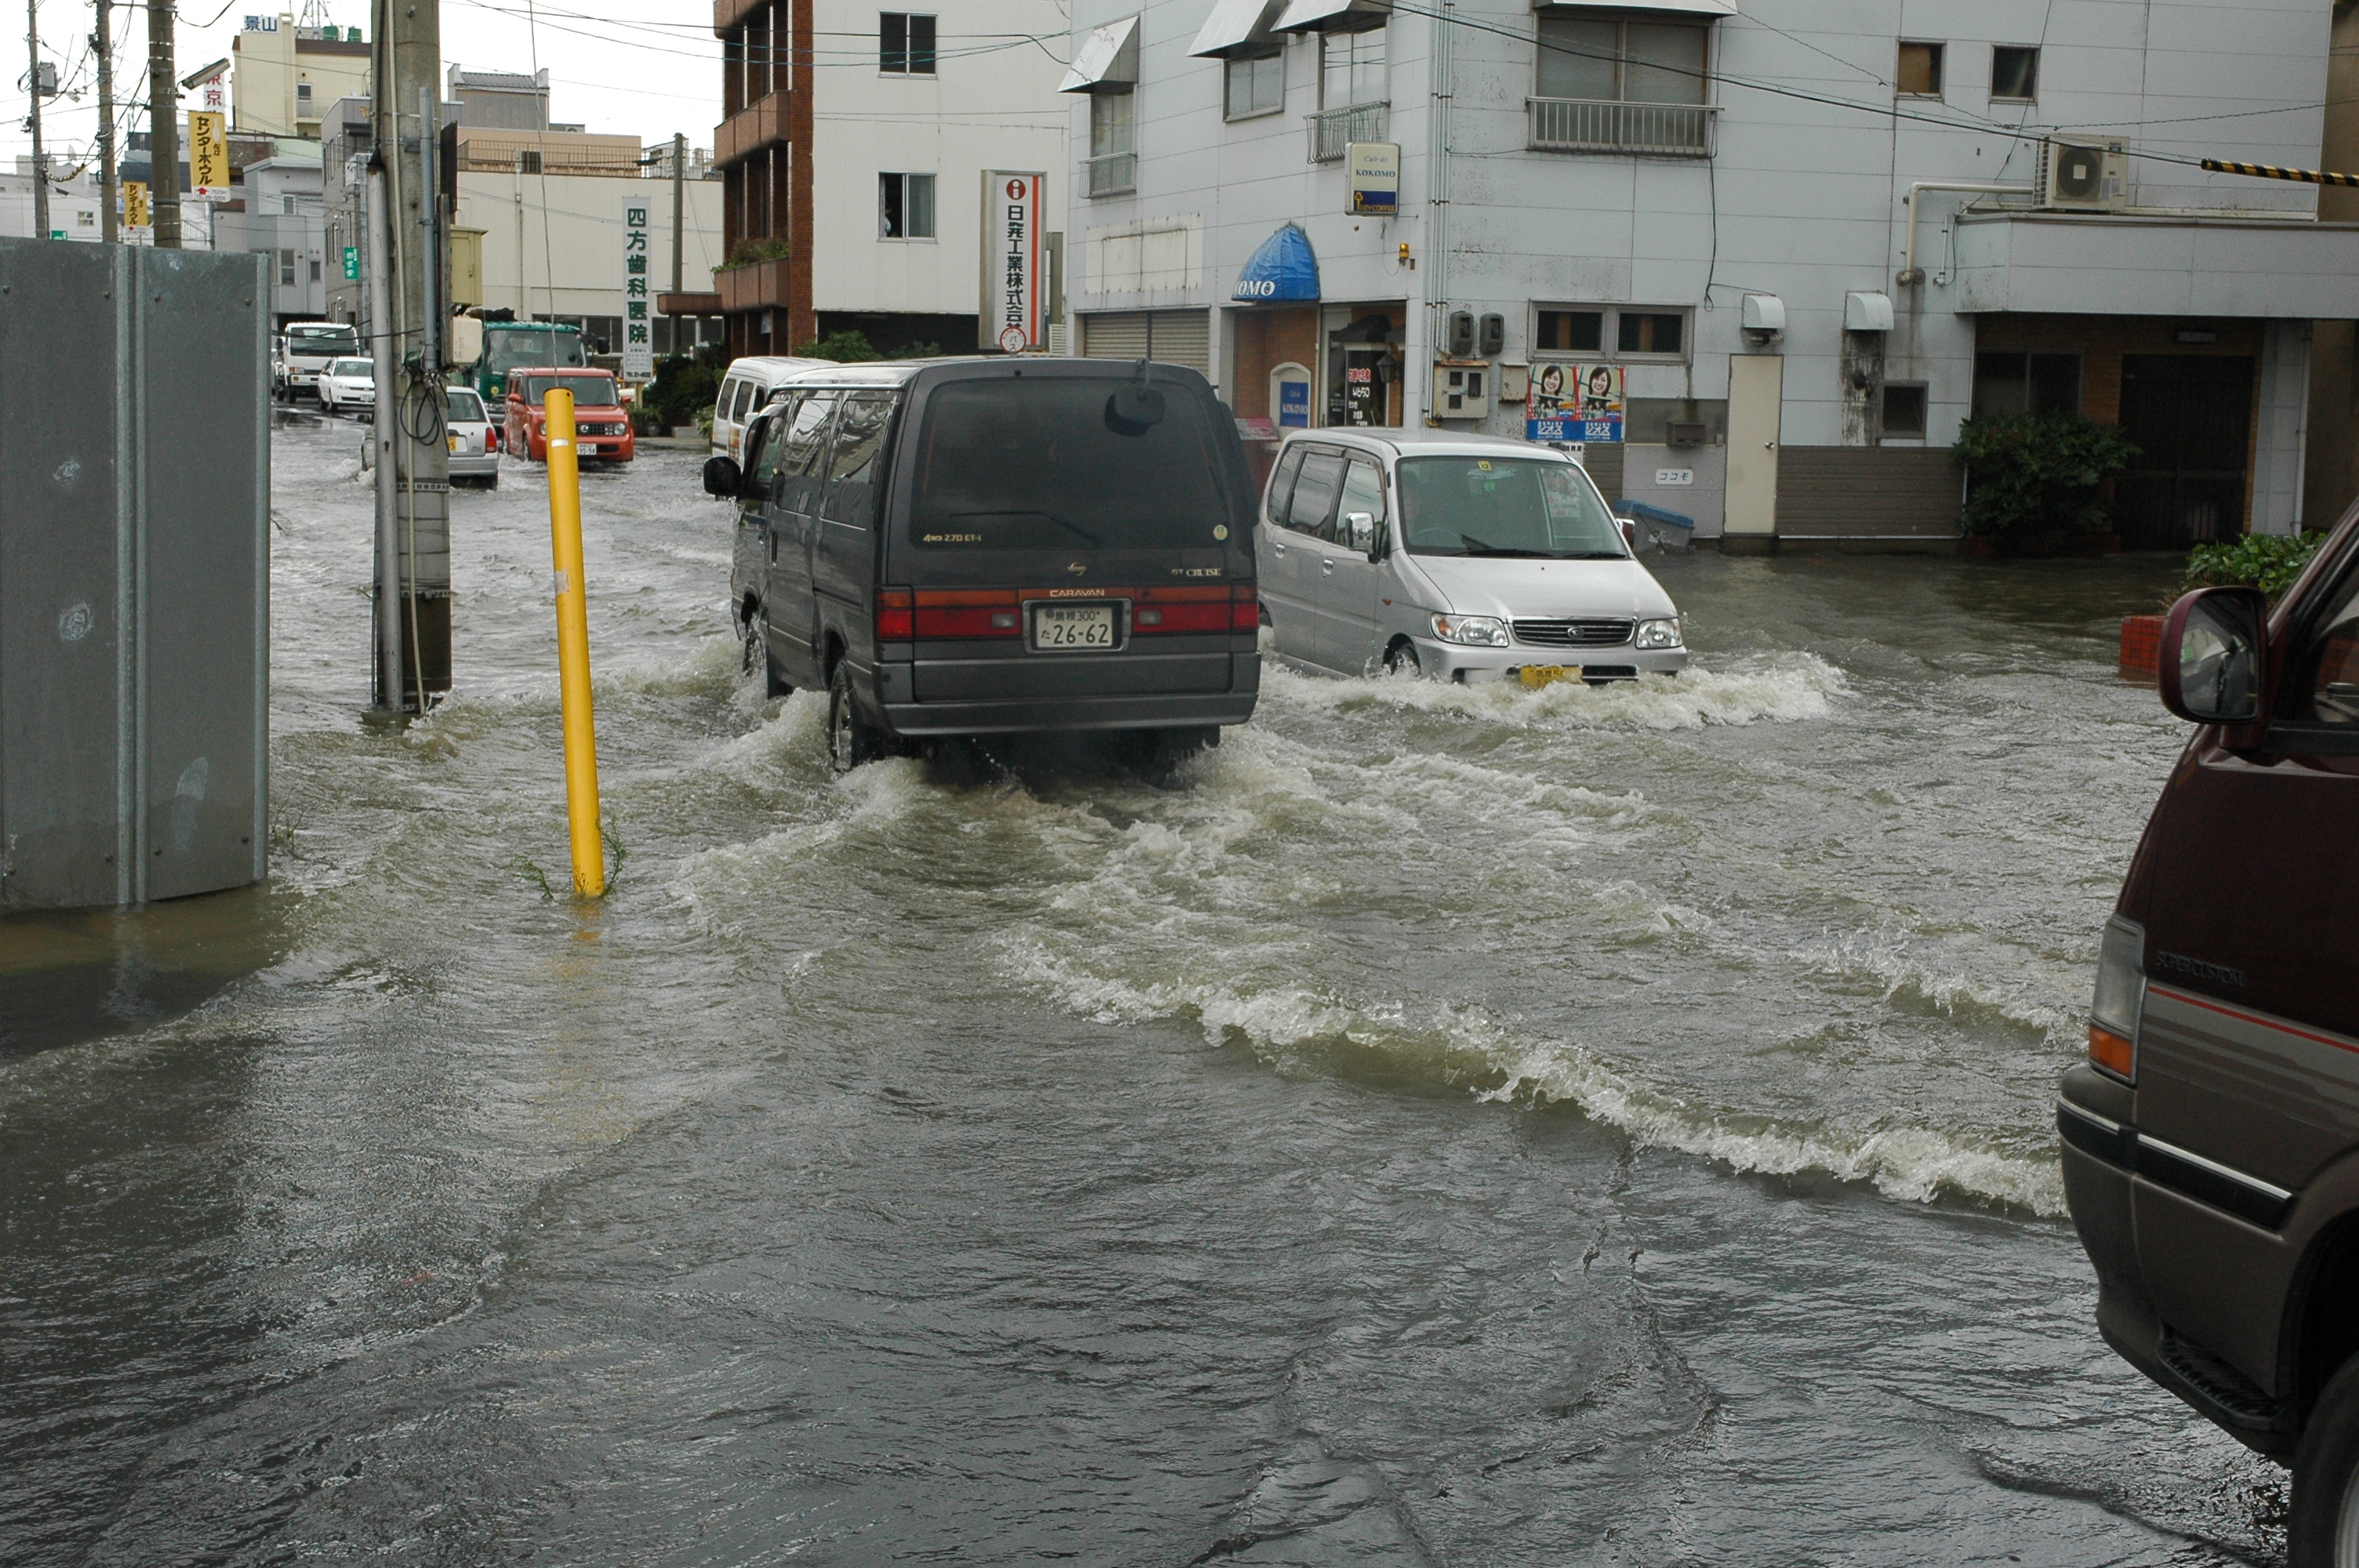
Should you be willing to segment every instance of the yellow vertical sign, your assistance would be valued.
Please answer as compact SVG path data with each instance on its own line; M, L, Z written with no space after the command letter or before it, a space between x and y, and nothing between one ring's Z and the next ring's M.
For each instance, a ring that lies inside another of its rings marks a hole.
M226 199L232 183L225 114L214 112L195 111L189 114L188 149L191 196L199 200Z
M123 197L122 221L125 227L143 228L152 225L152 219L149 204L149 189L147 181L125 181L122 186Z

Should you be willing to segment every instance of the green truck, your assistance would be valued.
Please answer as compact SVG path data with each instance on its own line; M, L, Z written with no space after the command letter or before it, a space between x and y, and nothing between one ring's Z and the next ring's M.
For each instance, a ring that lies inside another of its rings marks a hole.
M581 329L559 323L486 319L484 324L484 351L470 372L470 381L484 400L487 408L497 409L505 401L508 372L516 368L582 368L588 363Z

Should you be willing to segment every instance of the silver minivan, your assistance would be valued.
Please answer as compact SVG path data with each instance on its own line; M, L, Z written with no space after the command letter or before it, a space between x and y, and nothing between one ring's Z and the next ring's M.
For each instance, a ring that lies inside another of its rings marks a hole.
M1580 465L1563 451L1516 440L1450 432L1324 429L1289 435L1270 471L1256 544L1260 600L1277 658L1303 668L1356 676L1381 670L1462 683L1513 679L1533 687L1565 678L1598 682L1678 672L1688 661L1680 616L1670 598L1632 553L1621 524Z

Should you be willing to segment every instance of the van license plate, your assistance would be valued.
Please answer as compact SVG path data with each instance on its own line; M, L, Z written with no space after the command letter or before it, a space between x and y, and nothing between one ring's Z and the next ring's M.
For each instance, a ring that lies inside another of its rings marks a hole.
M1529 690L1563 681L1580 681L1583 675L1583 666L1543 665L1525 665L1519 672L1522 685Z
M1049 652L1113 650L1116 645L1117 634L1115 606L1110 603L1081 605L1038 605L1033 608L1031 625L1031 644L1034 650Z

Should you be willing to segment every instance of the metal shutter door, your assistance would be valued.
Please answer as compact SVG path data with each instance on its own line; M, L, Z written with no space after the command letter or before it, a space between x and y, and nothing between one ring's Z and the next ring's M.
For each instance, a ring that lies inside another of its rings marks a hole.
M1157 311L1151 317L1151 357L1158 362L1186 366L1210 376L1210 333L1209 312L1204 310Z
M1082 317L1082 357L1136 360L1148 356L1149 314L1142 312L1095 313Z

